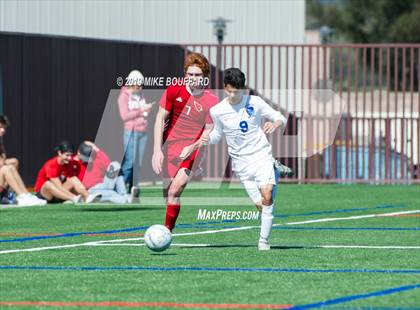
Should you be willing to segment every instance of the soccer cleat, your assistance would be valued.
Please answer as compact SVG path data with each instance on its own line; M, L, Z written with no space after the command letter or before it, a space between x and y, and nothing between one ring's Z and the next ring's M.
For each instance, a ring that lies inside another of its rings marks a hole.
M279 177L290 177L294 175L292 169L282 164L281 164L279 160L275 160L274 165L275 169L278 171L279 175Z
M92 193L94 194L89 194L87 198L85 199L85 203L91 203L98 202L102 196L100 193Z
M259 241L258 246L258 250L261 251L266 251L270 250L270 246L267 242Z

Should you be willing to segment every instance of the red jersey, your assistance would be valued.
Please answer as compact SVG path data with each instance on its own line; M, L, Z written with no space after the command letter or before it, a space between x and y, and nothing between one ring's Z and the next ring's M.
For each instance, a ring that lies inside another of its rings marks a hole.
M82 162L74 157L70 160L69 164L66 164L64 167L64 173L65 177L69 177L78 176L83 166Z
M58 157L54 157L47 161L39 171L35 185L35 191L38 192L40 191L45 182L52 178L59 178L63 181L66 177L72 176L69 172L69 164L60 165L58 162Z
M87 189L89 189L97 184L102 183L108 167L111 162L109 158L105 152L101 150L96 152L92 163L86 164L79 161L80 165L80 168L77 175Z
M162 97L159 105L170 113L169 119L165 127L164 136L164 141L172 142L182 140L187 140L196 141L201 135L204 129L205 124L213 123L212 122L209 112L210 108L219 102L218 98L209 90L204 90L199 96L192 96L186 86L169 86Z

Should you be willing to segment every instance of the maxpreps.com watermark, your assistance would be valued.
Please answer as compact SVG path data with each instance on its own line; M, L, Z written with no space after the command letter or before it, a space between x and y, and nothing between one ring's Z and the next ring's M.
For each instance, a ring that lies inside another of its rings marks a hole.
M212 211L212 210L203 209L199 209L198 211L197 220L258 220L260 215L260 212L256 211L227 211L220 209Z

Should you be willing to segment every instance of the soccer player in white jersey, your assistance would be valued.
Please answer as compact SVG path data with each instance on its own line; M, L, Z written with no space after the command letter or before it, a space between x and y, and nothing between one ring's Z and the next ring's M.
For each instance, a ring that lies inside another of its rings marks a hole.
M194 144L186 147L182 152L180 158L186 157L203 144L213 144L218 143L224 133L228 147L228 152L232 159L232 168L244 186L249 196L261 212L261 226L258 250L270 250L268 240L272 226L274 205L273 191L277 183L277 178L274 159L272 153L272 148L265 134L271 134L278 128L285 125L286 119L281 113L275 110L259 97L244 94L245 82L245 74L236 68L231 68L224 71L224 89L227 97L209 110L215 126L208 136L204 136ZM263 119L269 120L261 126Z

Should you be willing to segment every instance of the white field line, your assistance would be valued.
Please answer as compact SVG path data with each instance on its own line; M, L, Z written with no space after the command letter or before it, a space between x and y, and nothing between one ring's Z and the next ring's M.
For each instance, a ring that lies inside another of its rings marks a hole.
M21 252L33 252L47 250L53 249L72 248L84 246L90 246L95 244L97 242L84 242L86 243L72 244L57 246L42 247L30 248L22 249L8 250L0 251L0 254L16 253Z
M52 249L71 248L86 246L93 246L102 244L113 243L119 243L127 241L132 241L145 239L141 237L139 238L120 239L114 240L107 240L65 245L57 246L42 247L22 249L8 250L0 251L0 254L16 253L21 252L30 252L48 250ZM338 218L326 218L322 219L305 221L301 222L294 222L282 224L275 224L272 226L291 225L298 225L317 222L324 222L356 219L377 217L390 216L409 214L416 213L420 213L420 210L416 210L412 211L405 211L388 213L372 214L358 216L354 216ZM173 236L187 236L220 233L234 231L238 231L258 228L261 226L246 226L234 228L230 228L217 230L213 230L201 231L185 233L173 234Z
M411 214L416 213L420 213L420 210L414 210L412 211L406 211L389 213L379 214L372 214L356 216L345 217L337 218L327 218L314 220L310 220L298 222L293 222L287 223L284 225L298 225L312 223L326 222L335 221L349 220L360 219L368 218L381 217L385 217L399 215Z
M315 246L315 247L328 248L351 248L370 249L420 249L420 246L378 246L360 245L323 245L319 246Z
M96 242L89 245L90 246L136 246L140 247L145 246L145 243L96 243Z
M174 234L171 236L184 236L199 235L208 234L221 233L233 231L246 230L258 228L261 226L242 226L244 227L226 228L228 229L213 230L201 231L185 233L180 233ZM93 242L98 244L105 243L116 243L128 241L144 240L144 238L143 237L140 237L136 238L119 239L113 240L104 240ZM0 254L2 253L0 250Z
M91 242L92 243L98 244L105 243L118 243L127 241L131 241L144 240L144 237L138 237L136 238L121 239L109 240L102 240Z

